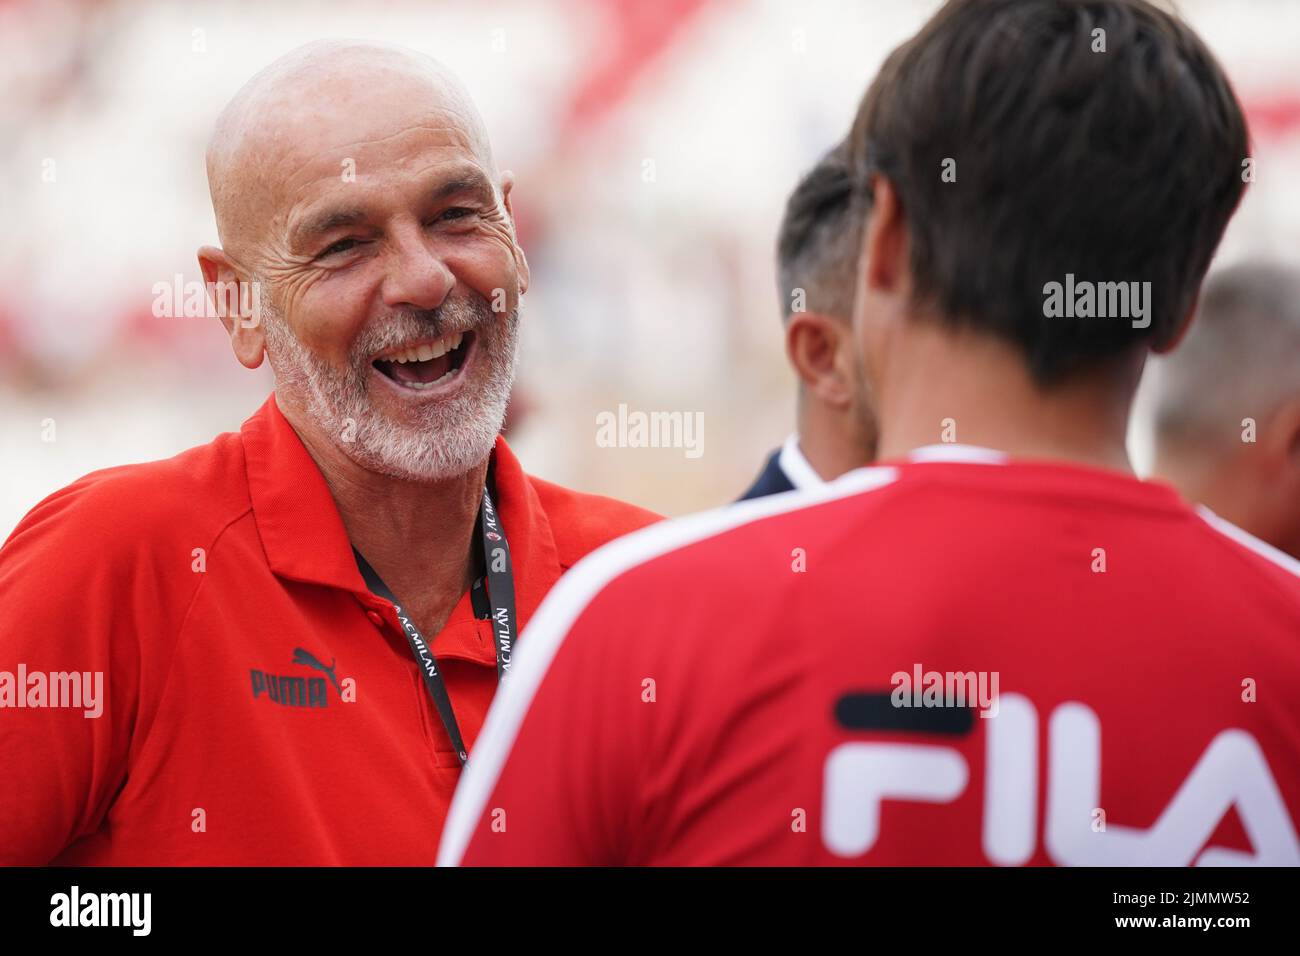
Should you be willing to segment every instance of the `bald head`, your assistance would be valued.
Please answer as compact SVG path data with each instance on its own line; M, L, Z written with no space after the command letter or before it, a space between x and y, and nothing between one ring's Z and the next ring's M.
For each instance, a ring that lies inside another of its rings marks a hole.
M434 59L403 47L346 40L325 40L299 47L267 66L244 85L219 115L207 151L207 176L220 239L226 252L237 258L259 240L262 228L283 214L284 206L295 198L295 189L312 177L306 168L329 160L333 173L342 175L349 153L415 128L438 128L474 156L496 184L497 178L485 127L470 97L458 78Z
M268 358L276 377L276 402L304 441L342 468L426 482L466 474L486 462L500 426L513 375L519 299L528 287L528 267L514 229L511 173L495 168L482 120L461 83L434 60L402 48L347 41L317 42L293 51L254 76L221 112L207 153L207 170L221 246L201 246L197 259L239 362L252 369ZM232 288L252 306L250 315L219 307Z
M1212 275L1205 285L1198 314L1184 342L1170 355L1153 362L1145 388L1155 424L1155 474L1173 483L1190 500L1203 503L1220 516L1290 554L1300 557L1300 270L1276 265L1260 264L1234 267Z
M1180 453L1215 457L1240 444L1241 419L1266 420L1279 405L1300 395L1300 270L1272 264L1251 264L1232 267L1213 274L1205 284L1198 314L1182 344L1170 354L1153 361L1151 369L1155 424L1161 446Z

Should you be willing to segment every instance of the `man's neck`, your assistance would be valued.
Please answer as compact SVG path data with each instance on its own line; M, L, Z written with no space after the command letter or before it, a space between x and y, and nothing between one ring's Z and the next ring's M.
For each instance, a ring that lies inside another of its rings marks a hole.
M898 332L887 346L881 381L876 383L882 420L879 459L899 459L915 448L949 441L998 449L1013 458L1064 460L1132 473L1126 447L1127 422L1142 363L1140 356L1048 390L1035 385L1018 349L993 337L969 331L957 331L917 319Z
M1276 487L1268 475L1259 471L1260 461L1244 450L1253 446L1242 444L1235 448L1230 441L1217 446L1213 437L1208 446L1178 447L1167 441L1157 455L1153 472L1155 476L1174 485L1188 502L1204 505L1220 517L1232 524L1294 556L1300 556L1300 522L1296 521L1294 504L1284 491Z
M850 411L830 407L800 391L796 413L796 433L800 452L812 468L823 481L831 481L852 470L870 464L872 460L871 446L874 442L874 434L868 434L866 425L853 418Z
M477 566L472 556L472 540L488 466L487 459L460 477L428 482L406 480L370 471L357 464L292 407L282 409L325 478L351 543L406 606L429 639L440 630L473 579Z

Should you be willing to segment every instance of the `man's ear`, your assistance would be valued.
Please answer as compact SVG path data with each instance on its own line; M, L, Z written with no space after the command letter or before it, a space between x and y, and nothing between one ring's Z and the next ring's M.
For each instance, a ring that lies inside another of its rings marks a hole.
M1294 394L1281 407L1265 427L1278 431L1278 452L1271 455L1273 462L1274 487L1284 513L1283 520L1290 529L1288 540L1271 541L1294 556L1300 557L1300 394Z
M1290 471L1297 479L1296 484L1300 486L1300 394L1295 394L1277 408L1265 427L1275 433L1273 439L1279 464ZM1269 436L1264 436L1267 441Z
M901 203L892 183L882 175L876 174L872 182L873 196L871 209L867 218L867 226L862 255L866 262L864 278L867 287L876 290L896 293L904 290L908 280L908 230Z
M851 326L846 322L815 312L794 312L787 320L785 335L787 355L804 388L823 402L837 408L848 407L853 401L852 382L848 380L838 358L846 337L851 335Z
M254 369L260 366L265 356L265 337L261 322L259 303L261 291L249 284L223 249L211 246L202 246L198 252L198 260L210 300L228 333L235 356L247 368ZM255 308L251 315L245 315L239 306L251 302Z
M501 173L501 187L504 205L511 222L513 243L519 286L519 294L523 295L527 290L530 276L528 264L517 234L517 226L512 206L511 193L514 183L514 177L512 171L506 170Z

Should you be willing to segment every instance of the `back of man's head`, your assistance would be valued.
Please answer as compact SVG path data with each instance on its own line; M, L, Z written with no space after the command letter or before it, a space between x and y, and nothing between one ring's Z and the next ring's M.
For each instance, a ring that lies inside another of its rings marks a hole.
M950 0L915 37L893 52L864 98L848 142L851 169L859 183L879 171L898 194L908 232L908 260L915 306L953 328L975 328L1010 342L1022 352L1035 382L1048 387L1075 373L1134 352L1138 345L1161 349L1176 341L1225 227L1241 196L1248 139L1241 109L1219 65L1188 26L1144 0ZM1122 318L1046 314L1045 289L1051 283L1066 283L1068 275L1085 284L1150 282L1148 326L1138 327Z
M853 183L842 143L833 148L800 181L788 199L777 241L777 270L787 356L800 382L796 427L800 449L815 471L828 478L868 463L874 455L877 430L861 356L854 339L851 321L866 202L855 201Z
M1185 340L1170 354L1152 365L1153 411L1158 443L1192 455L1218 456L1226 446L1240 445L1244 421L1263 422L1286 401L1300 398L1300 269L1268 264L1235 265L1211 276L1205 286L1196 318Z
M788 199L777 239L777 272L782 318L787 320L793 312L810 311L847 321L852 308L856 263L861 233L861 218L852 207L852 182L843 147L838 146L829 152L800 181Z
M1300 268L1269 264L1241 265L1213 274L1206 282L1197 315L1185 340L1169 355L1152 364L1146 386L1155 433L1156 473L1176 484L1186 497L1202 502L1258 536L1286 550L1300 553Z

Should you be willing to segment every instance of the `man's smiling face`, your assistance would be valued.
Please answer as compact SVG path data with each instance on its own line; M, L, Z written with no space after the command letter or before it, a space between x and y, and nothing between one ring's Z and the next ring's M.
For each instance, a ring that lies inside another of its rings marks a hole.
M321 73L300 75L295 97L251 104L256 130L245 134L228 172L250 187L247 196L226 196L240 211L231 221L226 249L260 284L263 331L282 406L297 406L315 430L366 469L413 480L436 480L462 474L487 458L503 418L514 371L519 297L527 285L527 265L515 240L509 202L510 180L498 178L478 116L453 81L406 61L375 63L372 54L352 64L346 56Z

